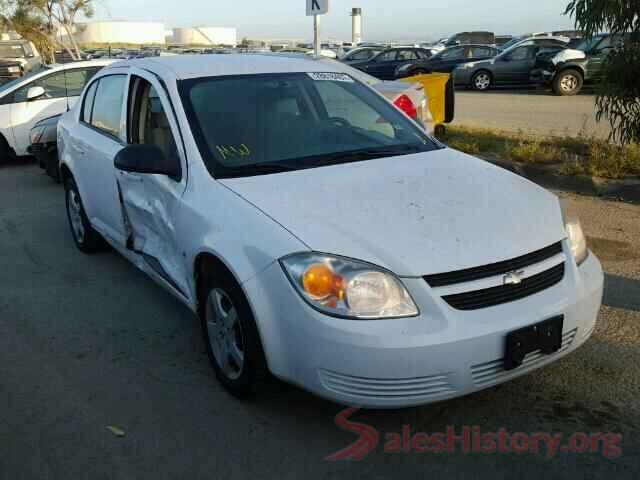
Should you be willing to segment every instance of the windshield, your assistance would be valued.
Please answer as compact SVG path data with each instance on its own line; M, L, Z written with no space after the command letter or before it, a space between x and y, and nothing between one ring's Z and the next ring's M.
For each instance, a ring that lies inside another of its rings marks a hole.
M344 73L291 73L199 78L180 82L181 96L202 156L211 174L216 177L237 177L281 172L432 150L439 147L411 121L372 90Z
M523 38L525 37L515 37L517 38L513 38L501 46L498 48L504 51L508 49L518 43L525 39Z
M591 38L586 38L576 45L575 49L580 51L587 52L591 51L600 41L605 36L599 35L600 36L595 36Z
M25 51L21 44L0 44L0 58L22 58L26 57Z

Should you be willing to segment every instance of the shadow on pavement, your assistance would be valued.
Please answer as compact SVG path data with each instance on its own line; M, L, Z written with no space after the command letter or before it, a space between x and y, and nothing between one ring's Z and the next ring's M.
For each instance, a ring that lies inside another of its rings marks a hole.
M640 312L640 280L632 279L615 275L605 274L605 280L604 305L616 308Z

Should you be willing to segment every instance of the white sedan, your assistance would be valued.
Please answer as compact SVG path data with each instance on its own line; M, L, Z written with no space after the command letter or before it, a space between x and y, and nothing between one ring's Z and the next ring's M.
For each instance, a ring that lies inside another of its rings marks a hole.
M28 148L30 144L30 130L39 120L63 113L72 107L88 81L101 68L113 62L113 60L96 60L94 61L78 62L41 68L17 79L0 86L0 163L11 154L19 156L28 154Z
M592 334L602 299L603 273L597 258L589 252L578 220L564 214L557 197L519 176L440 144L368 86L323 61L282 56L214 55L131 60L106 67L89 83L77 107L63 116L58 128L61 170L66 186L67 210L73 238L81 252L97 251L104 240L199 315L210 360L219 380L234 394L243 395L261 388L269 373L334 401L368 407L400 407L427 403L467 394L517 377L557 360L582 345Z

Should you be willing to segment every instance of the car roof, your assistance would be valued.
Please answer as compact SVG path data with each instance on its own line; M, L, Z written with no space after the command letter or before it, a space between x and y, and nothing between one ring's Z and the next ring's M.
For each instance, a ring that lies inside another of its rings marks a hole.
M248 53L222 55L210 54L152 57L140 59L134 59L116 62L104 71L126 67L133 67L145 69L172 76L177 80L182 80L194 78L234 75L245 75L279 73L312 72L342 72L339 68L308 56L292 56L280 54Z
M102 67L109 65L117 61L114 59L96 59L94 60L78 61L61 64L55 64L49 65L47 72L49 73L57 71L78 68L97 66Z
M473 43L469 44L464 44L452 46L448 47L440 52L456 48L477 47L496 49L498 48L493 45L491 45L476 43Z

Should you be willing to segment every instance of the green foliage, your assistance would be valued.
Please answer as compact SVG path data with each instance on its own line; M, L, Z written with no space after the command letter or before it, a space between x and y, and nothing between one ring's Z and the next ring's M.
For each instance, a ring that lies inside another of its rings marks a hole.
M582 30L589 37L601 32L609 32L614 35L625 35L626 40L611 51L606 60L604 75L597 88L597 119L607 118L612 126L612 139L622 144L640 143L640 70L640 0L571 0L565 13L575 18L576 27Z
M568 175L583 174L598 177L616 179L632 176L640 176L640 144L616 145L604 140L582 135L571 137L546 137L484 129L449 126L444 134L438 138L451 147L469 154L522 163L537 164L556 164L561 172Z

